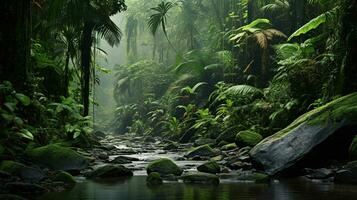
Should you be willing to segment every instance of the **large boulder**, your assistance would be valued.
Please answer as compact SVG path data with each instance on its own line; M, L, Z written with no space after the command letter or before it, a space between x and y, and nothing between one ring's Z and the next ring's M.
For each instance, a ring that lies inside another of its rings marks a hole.
M269 137L263 140L250 151L250 155L257 167L263 170L270 175L274 175L287 169L295 164L311 152L313 149L335 133L339 129L348 126L352 126L357 124L357 93L352 93L352 94L339 98L325 105L315 109L301 116L284 129Z
M39 169L32 167L30 167L18 162L7 160L3 161L2 161L0 165L0 170L3 171L7 172L11 174L19 177L25 180L34 181L34 182L39 181L45 178L45 175L43 171Z
M159 158L161 159L154 160L149 163L147 167L147 173L148 175L153 172L156 172L164 176L166 175L173 174L177 176L180 176L182 173L184 171L171 160L167 158Z
M186 183L192 183L209 184L215 184L213 185L219 184L220 181L218 176L213 174L200 172L188 172L183 175L183 176L179 177Z
M203 164L198 166L197 169L198 171L202 172L209 173L213 174L220 173L221 169L220 165L216 162L214 161L211 161L207 162Z
M242 147L249 146L251 147L254 146L260 142L263 138L261 135L253 131L247 130L245 131L241 131L236 135L235 142L238 147Z
M209 145L202 145L204 146L200 146L195 148L188 152L185 156L189 158L192 158L197 156L202 157L213 157L217 155L218 153L212 149Z
M88 166L88 160L83 156L79 154L75 151L67 147L63 147L58 145L53 144L37 148L32 149L27 152L27 154L30 160L35 163L49 168L57 170L74 171L78 171L84 169Z

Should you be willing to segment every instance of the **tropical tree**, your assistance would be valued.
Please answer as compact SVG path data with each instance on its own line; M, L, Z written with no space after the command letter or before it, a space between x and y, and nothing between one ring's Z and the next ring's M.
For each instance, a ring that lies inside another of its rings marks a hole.
M168 42L173 49L177 52L177 51L173 45L172 44L168 37L166 29L167 21L167 15L168 11L174 7L174 4L170 2L165 2L163 1L156 7L150 9L156 12L150 16L148 23L148 25L150 29L152 34L155 36L156 33L159 27L161 26L163 32Z

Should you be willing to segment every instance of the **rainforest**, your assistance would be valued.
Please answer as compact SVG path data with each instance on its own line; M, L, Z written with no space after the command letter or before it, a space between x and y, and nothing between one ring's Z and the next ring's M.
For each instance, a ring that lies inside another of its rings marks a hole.
M95 200L226 200L255 199L274 200L357 199L357 0L1 0L0 12L0 200L72 200L76 199Z

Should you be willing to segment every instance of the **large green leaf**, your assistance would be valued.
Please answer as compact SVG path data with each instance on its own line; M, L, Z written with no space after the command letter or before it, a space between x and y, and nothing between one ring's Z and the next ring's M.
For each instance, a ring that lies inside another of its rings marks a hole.
M311 20L307 23L294 32L288 39L289 42L292 38L293 38L303 34L305 34L314 29L318 28L321 24L325 23L327 18L326 13L324 13Z
M31 101L31 99L27 96L23 94L19 93L18 93L14 95L16 96L16 98L25 106L26 106L30 105Z
M19 132L18 133L21 137L26 138L32 140L34 139L34 137L32 133L26 129L23 129Z

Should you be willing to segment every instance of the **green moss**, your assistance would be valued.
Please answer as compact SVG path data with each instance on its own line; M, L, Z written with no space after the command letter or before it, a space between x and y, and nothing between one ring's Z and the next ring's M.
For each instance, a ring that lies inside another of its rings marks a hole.
M216 152L208 145L204 145L197 147L192 149L192 150L188 152L186 156L190 158L197 156L205 156L212 157L216 155Z
M160 174L156 172L153 172L149 174L146 180L148 184L153 185L158 185L163 183L163 179L162 179Z
M235 143L232 143L224 145L221 149L224 150L232 150L237 148L237 145Z
M220 181L218 176L213 174L200 172L189 172L185 174L180 178L186 183L193 183L210 184L215 184L213 185L219 184Z
M357 160L357 136L355 136L350 146L349 151L350 159L353 160Z
M72 175L66 172L62 171L61 171L52 178L53 181L59 181L64 183L70 186L74 186L76 183L76 182Z
M52 169L63 170L79 170L83 169L87 167L88 163L87 159L83 156L79 154L75 151L69 148L57 145L51 144L53 145L49 145L33 149L28 151L27 154L32 161L36 163L47 167Z
M260 142L263 138L261 135L255 132L247 130L248 131L243 131L239 132L236 136L236 138L235 142L238 147L253 146L254 146Z
M0 165L0 170L3 171L7 172L11 174L18 175L20 174L22 170L26 168L26 166L21 163L16 162L8 160L4 161L2 161Z
M214 161L210 161L208 162L203 164L197 167L197 170L201 172L204 172L213 174L220 173L221 169L220 165L216 162Z
M287 127L267 139L267 141L271 142L284 136L294 129L298 127L305 122L310 125L315 125L325 123L329 121L329 120L333 122L338 122L342 120L348 120L348 124L357 124L357 93L351 93L351 94L341 97L322 106L308 112L304 114L298 118Z
M149 174L153 172L157 172L162 175L174 174L174 175L178 176L182 174L183 170L179 167L171 160L167 158L162 158L160 159L154 160L149 163L147 167L147 174Z

